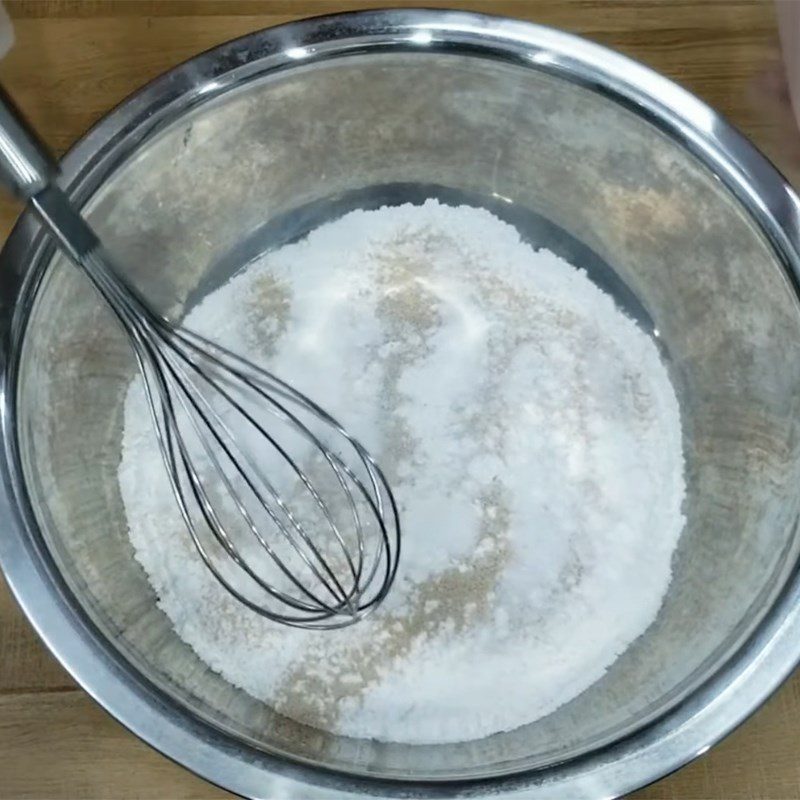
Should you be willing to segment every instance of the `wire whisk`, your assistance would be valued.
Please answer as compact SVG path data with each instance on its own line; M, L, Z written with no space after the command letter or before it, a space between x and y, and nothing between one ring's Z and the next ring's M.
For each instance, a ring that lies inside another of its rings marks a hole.
M335 628L353 624L377 607L388 593L397 572L400 544L400 525L397 505L384 474L363 446L320 406L265 369L159 316L114 266L95 234L55 183L56 165L21 119L12 104L0 94L0 173L14 193L30 202L68 256L82 268L127 333L142 377L142 386L172 490L196 552L220 584L244 606L276 622L303 628Z

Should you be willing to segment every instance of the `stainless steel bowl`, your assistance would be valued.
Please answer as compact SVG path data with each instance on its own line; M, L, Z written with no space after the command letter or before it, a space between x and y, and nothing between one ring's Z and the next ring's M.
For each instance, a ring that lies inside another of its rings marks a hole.
M681 402L688 469L687 526L674 561L674 581L657 621L592 688L548 717L518 730L462 745L414 747L334 737L283 718L212 673L176 638L132 555L117 487L122 398L135 368L124 338L83 277L61 261L30 215L23 216L0 257L2 348L2 470L0 559L13 591L44 640L85 689L140 737L205 778L243 795L273 798L359 794L413 797L525 792L531 798L613 797L661 776L703 752L757 707L791 671L800 656L800 535L800 307L798 303L798 200L765 158L702 103L651 71L598 46L556 31L508 20L444 11L385 11L315 19L259 32L208 52L164 75L107 116L64 159L64 183L127 264L133 280L156 306L177 315L258 250L350 205L427 193L470 198L537 222L536 233L574 259L603 265L660 340Z

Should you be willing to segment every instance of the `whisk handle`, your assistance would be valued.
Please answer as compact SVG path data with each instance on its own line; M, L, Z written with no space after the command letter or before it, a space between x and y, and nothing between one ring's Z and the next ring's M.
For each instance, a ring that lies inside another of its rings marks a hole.
M0 181L12 194L27 201L54 182L58 169L56 162L25 120L5 91L0 86Z
M76 263L81 264L87 255L98 249L99 242L95 234L54 180L59 172L57 163L24 118L6 92L0 86L0 182L13 194L26 201L30 201L42 220L56 237L61 247Z

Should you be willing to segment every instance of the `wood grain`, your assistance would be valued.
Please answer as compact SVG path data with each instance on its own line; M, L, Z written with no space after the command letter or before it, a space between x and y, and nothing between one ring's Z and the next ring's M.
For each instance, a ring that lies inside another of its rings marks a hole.
M145 82L192 55L234 37L297 17L389 4L388 0L155 0L10 0L6 3L14 20L18 44L0 66L0 76L53 148L61 153L105 112ZM436 5L510 15L574 31L633 56L684 85L731 119L800 186L800 139L774 68L777 58L774 10L765 0L458 0ZM0 580L0 798L4 800L56 798L99 800L230 797L149 749L96 706L43 648ZM748 722L704 758L635 795L642 800L800 800L800 674ZM18 208L4 200L0 204L0 235L5 236L13 224ZM417 0L392 5L425 5Z

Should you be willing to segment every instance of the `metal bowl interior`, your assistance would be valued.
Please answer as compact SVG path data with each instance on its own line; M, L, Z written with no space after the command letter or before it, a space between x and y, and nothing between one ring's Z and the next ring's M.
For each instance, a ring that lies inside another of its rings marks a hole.
M135 367L127 342L85 278L55 255L26 290L35 295L27 318L16 386L16 428L26 490L47 547L80 607L128 666L181 706L227 736L231 742L346 773L407 781L477 779L547 768L621 740L666 714L729 662L768 613L797 561L800 470L800 306L785 258L755 216L707 163L629 103L539 63L445 43L447 32L439 32L440 43L411 39L402 49L344 47L330 59L299 48L276 70L268 62L202 97L144 137L131 136L126 155L83 182L89 219L123 261L137 286L160 310L176 316L245 262L254 247L268 247L345 204L405 191L469 197L494 209L537 215L555 234L552 243L608 264L659 337L681 405L687 473L686 528L675 556L673 582L657 620L593 687L549 716L517 730L464 744L417 747L341 738L295 723L228 684L175 636L130 548L116 477L120 454L122 402Z

